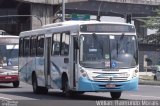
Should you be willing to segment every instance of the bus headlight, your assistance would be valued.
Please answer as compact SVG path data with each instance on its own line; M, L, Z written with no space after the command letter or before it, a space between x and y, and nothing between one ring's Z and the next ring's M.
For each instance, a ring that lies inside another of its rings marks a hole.
M88 79L88 76L86 72L86 70L85 72L82 68L80 71L80 72L83 77L87 77Z
M137 68L136 70L134 70L132 74L132 78L137 76L138 72Z

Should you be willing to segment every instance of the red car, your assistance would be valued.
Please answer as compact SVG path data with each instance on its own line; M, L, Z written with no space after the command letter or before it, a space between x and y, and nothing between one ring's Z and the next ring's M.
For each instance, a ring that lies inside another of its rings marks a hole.
M10 67L0 67L0 83L13 83L14 88L15 87L19 87L19 77L18 70L15 70L13 66L12 68Z
M14 88L15 87L19 87L19 81L18 64L18 53L19 47L18 42L19 44L19 38L18 36L4 35L0 35L0 83L13 83Z

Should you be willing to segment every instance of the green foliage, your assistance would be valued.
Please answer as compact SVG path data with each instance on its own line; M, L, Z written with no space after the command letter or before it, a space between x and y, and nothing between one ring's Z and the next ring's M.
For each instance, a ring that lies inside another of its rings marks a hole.
M149 17L149 19L145 21L144 22L146 27L150 29L157 29L157 33L160 33L160 9L157 9L156 11L156 15L151 17Z

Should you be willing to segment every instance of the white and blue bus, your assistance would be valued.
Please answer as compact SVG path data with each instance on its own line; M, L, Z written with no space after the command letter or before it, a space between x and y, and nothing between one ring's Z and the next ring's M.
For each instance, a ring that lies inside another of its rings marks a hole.
M129 24L125 23L115 23L92 21L67 21L64 22L46 25L39 29L35 30L27 31L20 33L19 61L19 65L20 79L28 83L33 85L33 89L34 93L47 93L49 88L60 89L68 96L71 96L77 94L81 94L85 92L110 92L112 99L119 99L121 95L122 91L128 91L137 90L138 86L139 70L138 57L138 53L137 38L136 31L134 25Z

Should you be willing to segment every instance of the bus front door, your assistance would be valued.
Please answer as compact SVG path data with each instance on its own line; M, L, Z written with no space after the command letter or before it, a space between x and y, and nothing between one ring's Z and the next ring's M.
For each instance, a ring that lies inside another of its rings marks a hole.
M50 87L51 86L51 82L50 69L50 64L51 50L51 38L46 38L45 41L45 54L44 52L45 56L45 67L44 71L45 75L45 85L46 87Z
M70 66L71 70L70 68L70 74L69 72L70 76L70 88L74 90L75 90L76 86L76 82L77 70L76 72L77 68L76 70L77 63L77 59L78 53L77 55L78 51L77 53L78 49L77 50L78 46L77 36L75 35L76 36L72 36L71 43L72 41L71 45L73 49L71 49L71 57L70 62L71 66L70 64L71 68Z

